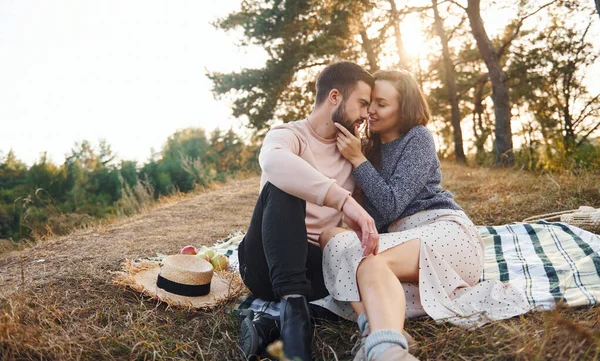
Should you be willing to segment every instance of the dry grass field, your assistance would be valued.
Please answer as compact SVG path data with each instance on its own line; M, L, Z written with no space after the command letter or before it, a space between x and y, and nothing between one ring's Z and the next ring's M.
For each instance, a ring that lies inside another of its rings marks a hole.
M247 226L258 192L259 178L253 177L229 182L209 191L166 199L138 215L40 242L30 247L0 254L0 360L237 360L237 321L228 304L209 312L198 312L174 308L113 284L112 272L118 271L125 260L176 252L186 244L207 245ZM487 325L474 331L468 331L446 324L438 324L428 319L409 320L406 327L419 344L418 358L425 360L600 360L600 307L539 312ZM544 175L512 170L472 168L444 163L444 187L450 189L477 225L497 225L518 221L532 215L575 208L581 205L600 207L600 174L593 173ZM314 357L318 360L347 360L357 331L354 324L343 322L321 325L315 331Z

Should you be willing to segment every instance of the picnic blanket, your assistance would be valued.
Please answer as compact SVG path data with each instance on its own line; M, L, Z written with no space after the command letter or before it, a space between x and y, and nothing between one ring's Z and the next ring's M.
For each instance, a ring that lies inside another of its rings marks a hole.
M516 223L500 226L477 226L485 244L485 265L481 280L499 280L505 283L509 282L525 294L531 310L540 311L553 309L559 303L572 307L595 305L600 299L600 236L573 226L557 222L550 223L542 221L534 224ZM268 313L275 316L279 315L279 303L266 301L249 296L240 302L239 308L248 308L256 311ZM354 319L355 315L349 305L335 300L329 296L311 303L322 306L347 319ZM232 268L237 268L237 246L243 237L239 235L228 243L214 246L230 256Z

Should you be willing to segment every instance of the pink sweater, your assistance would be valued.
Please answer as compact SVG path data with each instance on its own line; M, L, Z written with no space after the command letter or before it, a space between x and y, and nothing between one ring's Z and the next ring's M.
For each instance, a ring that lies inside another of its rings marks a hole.
M302 120L272 127L267 134L263 142L259 157L259 161L262 171L261 190L267 181L285 192L307 201L306 212L306 223L309 241L317 242L320 234L326 229L341 225L342 215L341 209L346 199L353 191L355 183L351 176L352 166L341 154L337 149L335 139L325 139L319 136L312 128L307 120ZM325 204L326 195L331 192L327 198L329 204Z

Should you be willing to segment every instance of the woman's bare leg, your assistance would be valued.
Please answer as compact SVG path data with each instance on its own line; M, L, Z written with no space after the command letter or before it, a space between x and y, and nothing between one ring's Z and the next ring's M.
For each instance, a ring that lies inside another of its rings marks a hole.
M359 315L363 312L365 312L365 309L363 303L359 301L360 302L350 302L349 301L350 305L356 314Z
M400 332L403 330L406 308L405 294L401 282L418 282L420 243L420 239L414 239L389 249L376 255L365 258L360 264L357 271L357 281L361 296L361 302L350 302L351 306L358 316L362 311L366 313L371 331L382 329L392 329ZM319 241L322 251L331 238L340 233L349 231L338 226L324 231L320 236Z
M404 325L406 306L405 294L401 282L418 282L419 264L420 240L414 239L389 249L375 256L365 257L358 268L357 277L362 303L366 313L371 331L390 329L402 332Z

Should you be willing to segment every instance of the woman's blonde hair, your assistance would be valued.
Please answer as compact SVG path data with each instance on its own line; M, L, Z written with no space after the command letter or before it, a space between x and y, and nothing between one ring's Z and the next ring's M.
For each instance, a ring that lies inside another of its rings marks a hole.
M426 125L430 119L430 112L428 104L420 88L412 74L405 70L392 70L388 71L380 71L374 74L375 81L382 80L390 82L398 92L398 107L396 123L402 135L407 134L409 130L418 125ZM381 161L381 139L380 135L367 129L367 141L364 148L364 154L370 162L379 168Z

